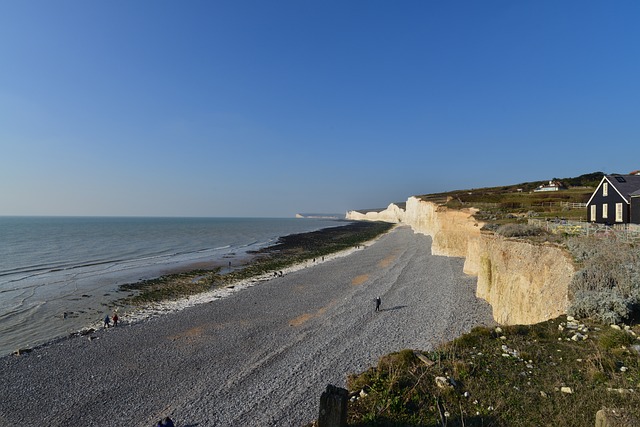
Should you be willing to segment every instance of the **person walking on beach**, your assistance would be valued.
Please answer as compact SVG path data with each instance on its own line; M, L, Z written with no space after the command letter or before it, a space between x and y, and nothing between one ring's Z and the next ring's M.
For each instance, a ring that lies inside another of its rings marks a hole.
M119 319L118 314L117 316L117 312L114 312L113 319L112 317L113 322L113 326L116 327L117 327Z
M376 301L376 306L375 310L376 312L380 311L381 300L382 299L378 296L375 301Z
M107 314L104 319L104 328L108 328L110 324L110 318L108 314Z

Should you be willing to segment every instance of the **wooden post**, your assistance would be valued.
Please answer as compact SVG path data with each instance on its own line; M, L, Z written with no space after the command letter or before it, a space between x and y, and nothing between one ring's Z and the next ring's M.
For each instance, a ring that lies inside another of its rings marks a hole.
M348 390L334 386L330 384L326 387L326 391L322 393L320 400L320 406L318 422L318 427L347 427L347 410Z

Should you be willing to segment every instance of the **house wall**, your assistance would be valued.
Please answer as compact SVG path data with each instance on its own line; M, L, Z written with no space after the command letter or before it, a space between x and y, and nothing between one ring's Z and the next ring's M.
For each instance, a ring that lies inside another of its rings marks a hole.
M623 203L623 219L622 223L629 223L629 206L626 202L607 180L603 182L608 183L608 196L603 196L603 187L602 183L599 185L587 206L587 217L590 222L603 223L616 224L616 203ZM608 204L608 218L603 218L603 204ZM595 204L596 206L596 218L591 218L591 206Z
M640 196L636 196L631 198L630 217L630 222L634 224L640 224Z

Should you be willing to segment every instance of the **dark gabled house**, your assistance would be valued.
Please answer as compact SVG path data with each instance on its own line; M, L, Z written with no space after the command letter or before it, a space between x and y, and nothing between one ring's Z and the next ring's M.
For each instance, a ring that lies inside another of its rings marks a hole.
M587 215L588 221L592 222L608 224L622 224L627 223L640 224L640 174L633 174L625 175L613 174L611 175L605 175L587 203Z

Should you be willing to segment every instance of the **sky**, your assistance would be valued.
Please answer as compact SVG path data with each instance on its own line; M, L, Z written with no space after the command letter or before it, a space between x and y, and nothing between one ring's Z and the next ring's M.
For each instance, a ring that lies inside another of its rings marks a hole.
M0 215L196 216L213 217L291 217L298 213L341 213L355 209L381 208L414 195L578 176L590 172L627 173L640 167L640 1L530 0L435 1L323 0L267 1L69 0L0 0Z

